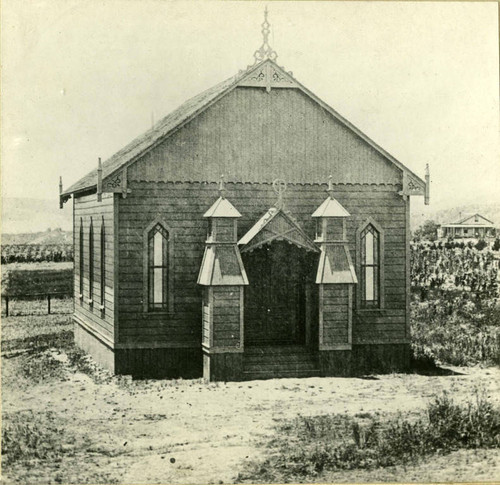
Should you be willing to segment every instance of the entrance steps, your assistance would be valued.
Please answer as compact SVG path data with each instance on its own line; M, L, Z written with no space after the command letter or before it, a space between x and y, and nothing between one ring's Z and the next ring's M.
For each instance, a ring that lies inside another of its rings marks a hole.
M243 358L243 374L245 380L280 378L307 377L315 377L320 375L320 372L316 352L304 346L296 345L285 345L281 346L251 346L245 347Z

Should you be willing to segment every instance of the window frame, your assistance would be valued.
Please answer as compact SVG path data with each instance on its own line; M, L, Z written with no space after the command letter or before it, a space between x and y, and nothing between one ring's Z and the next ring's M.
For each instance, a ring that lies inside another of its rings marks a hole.
M170 314L174 313L174 246L175 234L171 227L161 218L157 218L147 226L143 233L143 312L152 315ZM167 271L166 286L167 284L166 304L166 308L156 309L150 308L150 286L149 282L150 274L150 260L149 245L150 233L158 224L167 232L168 236L167 254L166 255L167 261L166 265Z
M85 268L84 263L84 232L83 219L84 218L80 217L79 243L79 296L80 300L83 300L84 286L84 272Z
M102 216L100 234L100 304L100 308L103 312L105 308L105 285L106 281L105 270L106 270L105 261L106 252L105 247L105 225L104 216Z
M94 239L93 220L91 216L90 218L89 230L88 237L88 250L89 254L88 271L88 283L89 281L88 304L93 306L94 288L95 277L94 270L95 262Z
M384 262L385 258L384 241L384 231L380 225L372 218L368 218L359 226L356 232L356 268L358 279L358 285L356 285L356 310L361 312L380 311L385 308L385 285ZM363 292L361 285L365 284L365 279L363 271L364 266L361 261L363 252L362 247L363 240L362 235L369 226L372 226L374 230L378 233L378 254L379 258L378 265L369 265L372 266L378 266L378 305L372 306L364 306L361 296Z

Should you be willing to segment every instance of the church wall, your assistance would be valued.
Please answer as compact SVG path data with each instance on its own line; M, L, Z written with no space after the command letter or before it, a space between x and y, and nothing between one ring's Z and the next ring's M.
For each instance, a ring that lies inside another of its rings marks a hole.
M102 201L98 203L96 194L75 197L73 214L74 220L74 293L75 309L74 313L76 324L84 326L86 330L82 334L81 344L84 348L88 339L86 335L89 331L98 336L108 345L112 346L115 335L115 261L114 220L115 210L114 194L103 194ZM91 217L93 222L94 245L93 254L94 277L92 305L88 300L90 295L89 276L89 230ZM104 301L101 301L101 225L104 220L105 232L105 284ZM84 259L83 288L82 297L80 297L80 243L79 241L81 220L83 224L83 241ZM99 308L103 305L104 309Z
M119 285L118 302L120 313L118 343L129 348L170 347L201 348L202 330L202 289L196 282L203 255L208 222L202 216L219 196L216 183L171 183L134 181L129 174L129 186L131 193L124 199L119 199ZM407 342L406 318L406 250L408 226L406 222L407 212L406 202L398 193L400 185L338 185L334 186L336 199L353 215L347 219L347 236L354 265L356 261L356 231L369 216L384 230L385 308L380 310L359 311L354 307L352 327L353 344ZM175 245L172 270L174 274L174 312L157 314L144 312L144 293L143 271L144 243L144 231L150 223L159 217L172 229ZM242 237L250 228L277 200L270 183L258 184L227 183L226 196L242 215L238 222L238 238ZM285 207L312 239L314 238L315 222L311 215L326 197L326 184L289 184L285 196Z

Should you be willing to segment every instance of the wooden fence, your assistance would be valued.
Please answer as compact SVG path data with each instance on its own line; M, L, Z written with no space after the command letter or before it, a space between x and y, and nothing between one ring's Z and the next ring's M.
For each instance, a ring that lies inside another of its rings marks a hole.
M51 314L51 305L53 297L66 298L64 297L70 298L73 296L67 292L52 292L50 293L37 293L17 295L17 294L2 295L1 297L5 302L5 316L8 317L9 315L9 305L12 300L37 300L35 299L45 300L46 298L47 306L47 314ZM67 311L63 312L57 312L63 314L67 314L74 313L71 311Z

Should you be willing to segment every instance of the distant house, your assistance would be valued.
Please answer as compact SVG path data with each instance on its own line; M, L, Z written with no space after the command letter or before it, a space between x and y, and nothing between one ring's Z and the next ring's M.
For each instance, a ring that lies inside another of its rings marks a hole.
M438 231L438 237L445 239L484 239L495 238L497 231L493 222L481 215L476 213L453 223L442 224Z
M275 62L276 54L267 44L268 20L263 24L264 44L256 53L254 65L190 100L68 189L61 189L61 204L73 196L75 267L75 338L78 345L115 373L161 377L202 377L213 380L236 380L271 377L351 375L361 370L408 368L410 356L409 300L410 272L409 229L410 197L422 195L429 199L429 174L422 180L312 93Z

